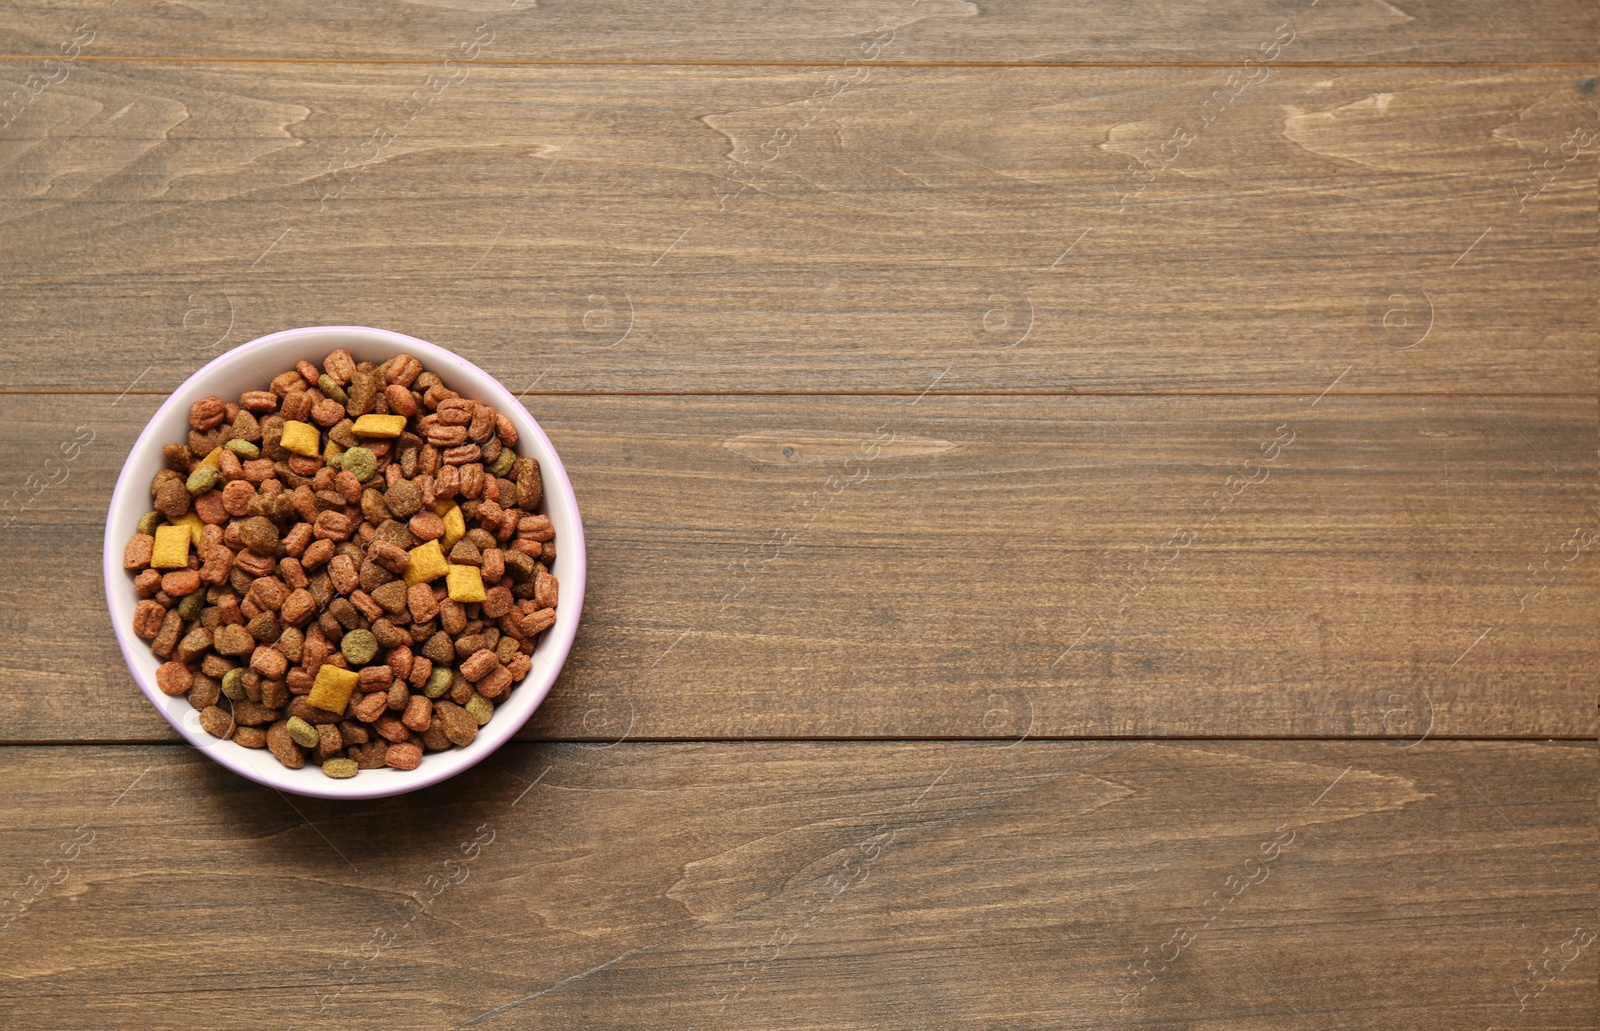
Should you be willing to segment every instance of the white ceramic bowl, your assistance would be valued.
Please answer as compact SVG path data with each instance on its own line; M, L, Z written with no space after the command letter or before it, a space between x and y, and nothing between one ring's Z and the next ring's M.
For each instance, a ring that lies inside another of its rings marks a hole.
M149 701L187 740L227 768L267 786L305 796L357 799L389 796L419 789L458 774L487 757L524 725L554 684L575 638L585 591L586 552L580 515L568 477L550 441L529 413L494 377L450 351L403 334L365 327L312 327L277 332L246 343L212 361L185 381L163 404L137 439L118 479L108 514L103 558L105 587L111 621L130 672ZM185 697L167 697L154 683L159 660L131 628L137 598L130 574L123 569L123 551L141 516L151 509L150 482L162 464L161 445L186 440L189 407L195 400L212 395L234 400L245 390L265 389L269 380L303 359L319 365L329 352L342 346L357 360L383 361L398 353L412 354L461 396L483 401L509 416L519 432L518 452L539 460L544 484L543 508L555 527L558 555L552 571L561 585L555 625L539 637L529 674L519 682L470 746L426 755L416 770L368 769L349 779L332 780L311 762L299 770L286 769L266 749L250 749L209 736L199 725L196 712Z

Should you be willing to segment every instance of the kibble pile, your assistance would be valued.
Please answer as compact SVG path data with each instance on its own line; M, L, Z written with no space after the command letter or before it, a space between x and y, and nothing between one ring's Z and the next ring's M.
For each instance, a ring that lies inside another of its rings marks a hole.
M164 466L149 486L154 503L125 549L125 563L139 597L133 628L162 660L156 683L169 696L187 696L206 732L248 748L267 748L286 768L301 769L309 758L332 778L377 768L416 769L426 752L468 745L529 669L537 636L556 622L555 529L543 513L541 471L535 458L516 455L517 431L507 416L480 402L460 397L410 355L359 364L343 349L329 353L321 369L305 361L234 402L210 396L192 404L188 440L163 446Z

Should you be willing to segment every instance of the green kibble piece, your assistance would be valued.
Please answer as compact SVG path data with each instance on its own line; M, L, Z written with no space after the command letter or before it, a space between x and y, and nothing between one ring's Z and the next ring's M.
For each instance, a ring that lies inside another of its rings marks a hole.
M346 779L356 776L359 771L359 765L355 760L346 758L336 758L325 761L321 768L325 775L334 779Z
M319 733L314 726L297 716L292 716L287 722L287 730L290 736L295 742L303 747L310 748L316 747L319 742Z
M206 592L202 590L197 590L181 598L176 609L183 620L187 621L195 619L206 604Z
M342 405L347 404L348 397L344 389L327 373L323 373L319 378L317 385L323 394Z
M379 646L375 636L370 630L356 629L345 633L340 642L340 650L354 668L367 664L376 656Z
M471 715L480 727L485 725L491 720L494 710L492 703L482 696L475 692L463 708Z
M235 438L227 441L222 447L234 453L242 460L253 460L260 457L260 448L254 443L241 439Z
M239 701L247 698L247 691L244 685L244 678L245 670L241 667L236 667L227 671L222 678L221 685L222 691L230 700Z
M156 528L162 524L164 518L159 512L151 511L142 515L137 525L137 533L153 536Z
M193 496L198 496L215 487L221 481L221 474L220 469L213 465L200 465L191 472L186 483L186 489Z
M332 445L324 456L324 465L329 468L337 472L343 470L344 464L344 452L333 450L337 445Z
M373 452L363 447L358 446L350 448L343 453L342 460L343 469L353 474L359 482L364 483L372 477L377 472L377 459Z
M436 699L444 695L451 687L453 680L452 669L445 667L434 668L424 685L424 694L431 699Z
M496 477L504 477L509 473L515 463L516 454L509 448L503 447L499 454L489 466L488 471Z

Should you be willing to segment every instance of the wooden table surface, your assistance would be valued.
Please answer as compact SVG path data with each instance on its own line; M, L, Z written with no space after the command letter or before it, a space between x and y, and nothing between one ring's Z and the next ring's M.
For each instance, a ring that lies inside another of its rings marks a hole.
M1596 356L1597 75L1593 5L1571 0L1224 0L1161 5L1093 0L890 0L884 3L274 2L21 3L0 15L0 225L3 507L0 793L0 1025L21 1028L1593 1028L1597 1025ZM105 504L133 439L169 391L208 359L265 332L319 323L381 325L452 347L522 394L566 460L590 535L590 597L567 670L519 739L460 778L399 799L344 805L285 796L232 775L180 741L132 685L108 627L98 569Z

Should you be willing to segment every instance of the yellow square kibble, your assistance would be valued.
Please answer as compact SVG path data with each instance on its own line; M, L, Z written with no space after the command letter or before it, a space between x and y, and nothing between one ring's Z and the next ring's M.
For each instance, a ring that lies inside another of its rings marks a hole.
M309 705L330 712L342 714L345 710L351 694L360 679L357 671L342 669L329 663L324 663L319 670L307 699Z
M155 537L150 566L157 569L179 569L187 567L191 535L187 525L164 525L156 528Z
M405 582L408 586L431 581L447 573L450 567L440 547L439 542L436 540L427 542L409 551L410 562L404 575Z
M461 603L480 602L485 601L486 595L479 568L468 565L457 565L453 564L448 567L447 578L447 586L450 599Z
M205 524L192 509L177 520L173 521L172 525L187 528L190 532L192 544L198 547Z
M464 536L466 531L463 513L457 505L451 504L446 512L441 513L444 525L443 546L451 549Z
M281 443L284 448L299 455L310 457L319 457L321 448L319 431L316 427L299 421L289 420L284 423L281 439Z
M218 467L220 455L223 449L220 446L213 449L199 464L203 466L207 466Z
M366 414L359 417L352 426L352 432L359 436L386 438L396 438L406 429L406 416L396 415Z

